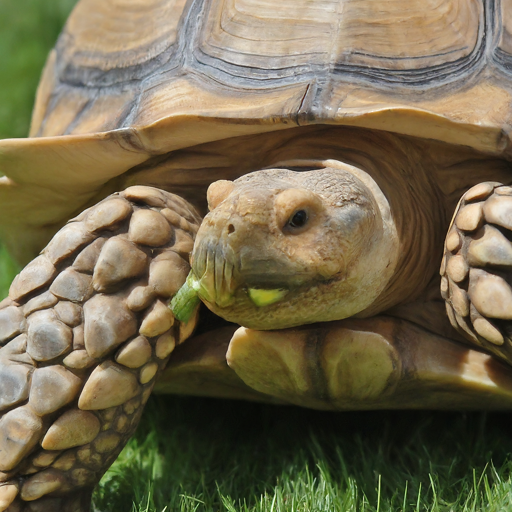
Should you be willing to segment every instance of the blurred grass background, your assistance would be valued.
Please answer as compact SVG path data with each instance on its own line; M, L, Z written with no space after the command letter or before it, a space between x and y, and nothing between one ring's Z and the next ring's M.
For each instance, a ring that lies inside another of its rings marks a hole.
M138 432L103 479L95 494L94 509L103 512L168 512L175 511L208 512L282 512L366 511L370 512L471 511L512 511L511 414L410 412L329 413L247 403L188 398L154 397L149 402ZM70 0L0 0L0 138L26 136L37 81L48 51L53 44L74 2ZM6 296L9 282L18 269L0 246L0 296Z

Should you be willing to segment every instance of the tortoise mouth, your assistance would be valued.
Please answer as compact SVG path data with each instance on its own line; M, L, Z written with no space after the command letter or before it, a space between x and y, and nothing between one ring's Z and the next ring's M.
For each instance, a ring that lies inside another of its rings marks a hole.
M192 270L198 281L198 294L207 303L214 304L220 308L228 308L237 300L249 300L258 307L274 304L284 299L292 287L296 287L299 283L298 275L289 276L284 268L276 268L276 261L260 258L245 259L243 254L237 253L228 245L214 239L201 242L192 256ZM294 281L295 286L290 286Z
M192 256L192 269L199 283L198 291L201 298L210 303L216 303L220 308L230 306L234 301L234 294L236 289L236 285L234 277L234 271L235 265L231 254L233 251L227 246L214 239L209 239L195 246Z

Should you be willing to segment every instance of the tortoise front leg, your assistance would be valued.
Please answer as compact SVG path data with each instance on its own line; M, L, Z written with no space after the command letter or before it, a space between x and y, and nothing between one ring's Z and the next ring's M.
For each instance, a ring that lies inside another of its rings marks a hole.
M447 313L453 326L470 342L498 356L510 364L512 359L512 268L512 187L492 182L487 182L476 185L463 195L456 211L445 242L445 253L441 267L441 292L446 302Z
M177 196L154 188L136 186L107 198L66 225L49 244L13 281L9 296L0 305L0 511L19 512L85 512L89 510L92 489L134 432L157 375L163 369L174 346L190 333L195 321L180 326L167 306L169 299L183 285L189 270L188 257L200 219L192 206Z

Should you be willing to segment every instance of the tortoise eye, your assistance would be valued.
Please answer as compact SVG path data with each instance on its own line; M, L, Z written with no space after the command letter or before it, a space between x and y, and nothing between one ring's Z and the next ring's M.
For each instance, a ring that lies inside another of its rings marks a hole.
M296 211L290 218L288 222L288 226L292 228L300 228L304 226L307 222L308 220L308 214L306 210L301 209L301 210Z

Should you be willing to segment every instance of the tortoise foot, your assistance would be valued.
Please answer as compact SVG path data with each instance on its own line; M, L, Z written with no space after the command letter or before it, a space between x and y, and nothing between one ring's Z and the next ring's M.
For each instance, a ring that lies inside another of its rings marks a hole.
M441 292L446 302L447 313L453 326L468 340L508 362L512 360L512 246L512 187L493 182L477 184L464 194L455 213L445 244L445 253L441 267Z
M72 496L52 497L45 497L28 502L22 500L18 495L4 512L89 512L91 507L92 489L88 489L80 492L73 492ZM0 494L2 488L0 486ZM0 497L0 503L2 503ZM2 510L0 505L0 510Z
M13 281L9 297L0 304L0 511L86 511L89 507L91 490L114 460L134 431L157 376L164 367L176 343L190 333L192 325L179 325L166 304L184 282L189 271L188 256L199 220L192 207L177 196L150 187L132 187L104 200L66 225L47 246Z

